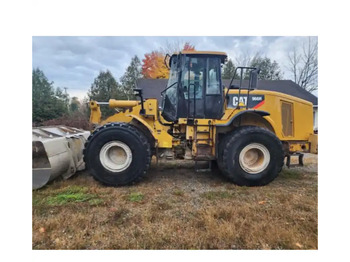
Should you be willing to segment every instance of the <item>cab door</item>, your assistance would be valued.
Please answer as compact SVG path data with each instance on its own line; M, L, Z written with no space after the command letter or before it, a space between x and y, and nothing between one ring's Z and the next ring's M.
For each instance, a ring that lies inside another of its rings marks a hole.
M178 108L178 76L179 64L178 59L179 58L175 57L171 60L171 68L167 87L161 94L163 98L162 103L162 115L164 119L170 122L174 122L177 118Z
M193 118L205 118L205 108L204 104L205 100L205 82L206 58L202 57L198 57L184 56L184 61L181 74L181 87L179 95L179 108L178 112L180 117Z
M223 92L221 80L221 63L219 57L211 57L207 59L206 81L205 104L205 118L216 119L221 119L223 112Z
M219 57L211 56L213 57L203 56L185 56L183 59L183 64L181 72L181 80L179 94L178 117L195 118L201 118L220 119L223 114L223 93L221 81L221 62Z

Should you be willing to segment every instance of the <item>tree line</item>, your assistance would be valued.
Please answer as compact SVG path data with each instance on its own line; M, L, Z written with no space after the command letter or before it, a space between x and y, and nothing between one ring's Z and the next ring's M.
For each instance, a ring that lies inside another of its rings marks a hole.
M181 44L176 42L174 43L167 43L163 48L146 53L142 61L136 56L133 57L123 76L117 81L109 70L101 71L95 79L87 93L87 99L81 103L77 97L70 98L68 94L60 87L55 88L52 81L48 80L43 71L38 68L32 70L32 81L33 109L32 120L34 124L41 123L51 119L55 119L65 116L75 115L79 113L87 118L88 117L87 100L106 101L112 98L123 100L130 100L135 99L132 89L136 87L138 79L142 78L155 79L168 78L169 70L164 62L167 54L170 54L185 50L195 50L195 46L190 43ZM318 85L317 81L318 73L318 58L317 54L318 48L317 42L314 42L309 39L308 43L304 44L301 49L294 48L288 55L288 64L287 71L293 76L292 80L306 90L310 92L317 90ZM222 68L222 79L232 79L237 65L238 66L260 67L259 79L272 80L280 80L284 79L284 73L279 64L275 61L266 56L263 56L258 53L254 55L243 55L234 59L230 58L228 60ZM103 117L113 114L116 111L107 107L101 107ZM249 77L247 72L243 76L245 80Z

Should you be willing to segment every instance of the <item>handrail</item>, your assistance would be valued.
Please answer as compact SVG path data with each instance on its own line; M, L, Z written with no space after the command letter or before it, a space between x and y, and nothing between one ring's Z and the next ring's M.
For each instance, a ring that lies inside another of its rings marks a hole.
M240 82L238 96L238 100L237 107L235 108L240 109L239 102L241 91L243 79L243 71L244 69L249 70L256 70L258 69L255 67L237 67L235 70L234 74L227 89L225 96L225 100L226 99L231 86L238 70L238 69L242 70L240 72ZM249 92L251 88L250 89L251 81L251 71L250 74L249 82L248 87L248 95L247 99L250 99L249 98ZM247 105L248 105L248 100L247 101ZM248 109L247 107L245 108ZM228 101L227 102L228 104Z
M161 96L163 96L163 93L167 90L179 82L176 82L174 83L168 87L164 89L161 93Z

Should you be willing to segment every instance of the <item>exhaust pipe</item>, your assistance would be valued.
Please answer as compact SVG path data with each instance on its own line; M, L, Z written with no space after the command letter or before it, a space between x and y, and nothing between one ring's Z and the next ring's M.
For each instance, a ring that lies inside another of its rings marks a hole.
M85 169L85 164L83 160L83 151L85 143L91 132L71 127L61 126L46 126L32 129L32 189L38 189L44 186L51 181L59 177L67 179L73 175L78 171Z

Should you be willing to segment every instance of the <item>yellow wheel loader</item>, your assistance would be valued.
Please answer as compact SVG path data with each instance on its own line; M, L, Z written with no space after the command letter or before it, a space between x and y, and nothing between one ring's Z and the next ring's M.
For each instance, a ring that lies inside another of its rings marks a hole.
M317 149L317 135L313 135L313 112L312 103L283 93L261 90L257 90L259 68L245 67L237 67L229 86L223 87L221 76L221 67L227 60L227 55L222 52L183 51L172 55L167 63L170 67L169 81L162 94L162 105L158 104L157 99L143 99L142 89L134 89L140 101L121 101L112 99L107 102L90 101L91 114L90 119L95 128L85 145L84 158L88 170L95 179L107 185L116 186L128 184L142 177L150 166L152 155L157 159L163 155L175 159L191 159L198 161L216 162L220 172L235 184L243 186L258 186L265 185L275 179L282 168L286 156L289 161L291 155L296 153L311 152L315 153ZM100 108L104 103L120 111L102 121ZM249 74L249 81L242 80Z

